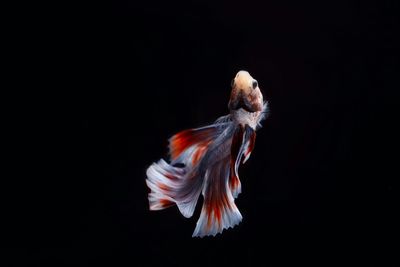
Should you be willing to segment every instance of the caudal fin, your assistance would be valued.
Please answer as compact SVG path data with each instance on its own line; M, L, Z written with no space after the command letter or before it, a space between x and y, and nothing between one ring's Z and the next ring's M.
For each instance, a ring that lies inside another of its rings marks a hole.
M242 216L234 202L234 200L241 191L241 184L239 179L238 170L240 164L247 160L254 147L256 135L254 130L247 125L245 127L239 126L234 133L232 139L230 156L222 160L215 163L207 168L203 192L204 200L202 211L194 232L192 236L198 236L215 235L228 228L233 227L241 222Z
M216 163L207 170L205 183L203 191L204 201L200 217L195 228L193 235L201 237L209 235L215 235L222 232L225 229L233 227L241 222L242 216L234 202L234 198L229 184L230 170L230 159L227 158Z

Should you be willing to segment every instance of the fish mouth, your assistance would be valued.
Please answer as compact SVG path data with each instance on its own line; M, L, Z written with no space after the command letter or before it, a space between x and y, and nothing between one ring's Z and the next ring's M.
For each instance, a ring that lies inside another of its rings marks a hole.
M252 113L257 111L253 106L248 99L241 94L241 95L234 100L229 103L229 108L232 110L237 110L241 108L247 111Z

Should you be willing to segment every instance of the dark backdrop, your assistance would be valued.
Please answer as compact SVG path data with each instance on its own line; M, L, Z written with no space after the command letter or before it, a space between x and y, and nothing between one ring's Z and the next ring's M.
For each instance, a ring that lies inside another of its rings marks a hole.
M40 153L31 152L32 178L17 192L25 197L12 212L17 229L16 246L26 249L27 261L41 265L174 266L217 266L234 265L249 266L297 264L312 262L322 265L365 262L378 266L394 266L391 256L394 250L389 244L394 238L396 208L394 177L388 166L395 163L394 159L382 159L391 146L389 138L395 134L385 129L395 109L395 101L386 90L394 88L394 35L395 1L367 2L331 1L320 3L289 3L284 1L204 3L197 1L174 3L167 1L139 4L134 1L115 1L110 8L110 16L91 17L96 11L91 9L83 23L71 30L58 53L63 60L62 77L53 84L56 92L52 101L53 106L62 105L62 112L56 115L47 110L43 129L35 123L33 129L39 129L35 146ZM203 126L226 114L231 80L238 70L247 70L258 80L264 96L270 103L270 114L257 135L256 147L249 161L240 170L243 190L236 202L244 218L240 225L217 236L200 239L191 237L200 212L198 204L193 218L185 219L175 207L157 212L149 212L145 179L145 170L153 161L167 157L167 140L172 134L187 128Z

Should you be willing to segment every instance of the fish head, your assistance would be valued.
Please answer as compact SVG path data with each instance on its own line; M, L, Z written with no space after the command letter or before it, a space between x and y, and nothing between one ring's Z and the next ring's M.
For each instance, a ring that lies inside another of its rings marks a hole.
M230 99L227 107L231 110L237 110L241 108L249 112L258 112L262 111L263 105L263 97L257 82L247 71L241 70L236 75L231 84L232 88Z

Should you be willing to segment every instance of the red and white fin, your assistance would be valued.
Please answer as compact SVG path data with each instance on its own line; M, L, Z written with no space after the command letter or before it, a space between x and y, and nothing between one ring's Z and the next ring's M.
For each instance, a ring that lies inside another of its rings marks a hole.
M245 131L246 129L246 134L245 139L246 145L244 148L244 155L243 153L244 158L242 163L244 164L249 158L251 154L251 153L255 146L256 134L255 130L254 130L246 125Z
M172 162L183 161L192 165L195 165L201 158L204 154L208 145L215 140L220 133L226 128L224 124L214 124L212 125L195 129L188 129L180 132L176 134L169 139L169 152ZM191 161L187 160L191 157Z
M150 206L150 210L158 210L166 208L176 204L183 216L188 217L192 216L199 196L202 189L204 177L198 173L197 167L212 142L228 126L224 124L214 124L203 128L185 130L177 134L170 138L170 147L171 163L169 164L161 159L157 163L153 163L147 170L147 176L146 183L151 191L148 197Z
M207 169L205 176L205 184L202 193L204 197L203 205L200 217L196 225L196 227L193 233L193 237L201 237L209 235L215 236L217 233L221 233L225 229L233 227L241 222L242 216L234 202L234 198L229 185L230 167L230 159L226 157L226 159L219 161Z
M256 133L252 128L247 125L244 127L240 125L239 126L234 133L232 140L231 150L230 167L230 174L229 185L232 191L233 196L236 198L241 192L241 183L239 178L238 169L241 164L245 163L250 156L255 144Z

